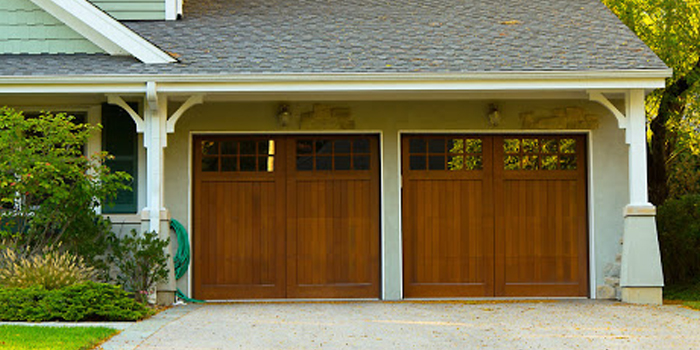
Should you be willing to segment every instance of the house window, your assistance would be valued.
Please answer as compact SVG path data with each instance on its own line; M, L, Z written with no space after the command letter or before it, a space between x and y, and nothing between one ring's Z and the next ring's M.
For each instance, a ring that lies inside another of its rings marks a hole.
M138 174L137 170L138 158L138 141L135 124L128 114L120 107L108 104L103 104L102 109L102 149L115 157L105 163L113 171L122 171L131 175L132 181L130 184L131 190L125 190L119 191L116 197L111 205L104 205L101 211L105 214L132 214L137 212L137 192L138 186L137 182ZM138 104L129 104L134 110L138 110Z

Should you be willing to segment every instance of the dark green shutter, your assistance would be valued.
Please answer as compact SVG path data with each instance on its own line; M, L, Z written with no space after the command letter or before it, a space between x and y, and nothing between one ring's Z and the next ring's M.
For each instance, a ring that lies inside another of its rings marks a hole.
M102 209L103 213L110 214L137 213L137 200L138 154L137 150L138 146L138 141L135 124L127 112L118 106L107 104L103 104L102 109L102 123L103 127L102 136L102 149L115 157L113 160L108 160L106 164L113 171L122 171L132 175L131 191L120 191L111 205L104 205ZM130 104L134 110L138 110L137 104Z

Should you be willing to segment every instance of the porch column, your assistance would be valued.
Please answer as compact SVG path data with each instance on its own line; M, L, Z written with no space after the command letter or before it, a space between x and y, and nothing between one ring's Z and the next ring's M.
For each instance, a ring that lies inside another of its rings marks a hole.
M629 187L630 203L624 208L624 226L620 284L622 291L622 301L630 303L647 304L662 304L663 277L655 219L656 208L648 202L647 173L645 94L643 89L630 90L628 98L626 140L629 147Z
M170 236L169 219L169 213L164 206L164 148L166 147L167 98L157 95L155 89L155 83L147 83L147 95L144 105L144 144L147 149L146 178L147 204L142 213L142 228L145 230L158 232L161 239L166 239ZM173 261L173 241L165 251L171 256L167 260L169 273L167 281L157 286L156 302L161 305L169 305L173 303L176 289Z

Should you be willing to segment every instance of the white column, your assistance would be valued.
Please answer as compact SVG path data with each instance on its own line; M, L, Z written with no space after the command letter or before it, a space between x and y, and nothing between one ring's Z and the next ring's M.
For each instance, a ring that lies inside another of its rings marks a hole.
M147 199L146 209L148 221L148 230L158 232L161 239L166 239L170 236L169 223L169 215L164 205L164 149L167 145L166 123L167 119L167 97L157 95L155 83L149 83L147 87L147 94L144 105L144 120L145 124L144 141L146 149L146 183ZM172 259L174 243L171 239L170 245L166 249L166 253L172 257L167 260L169 273L168 280L157 286L157 304L168 305L174 302L175 285L174 268Z
M628 109L628 126L626 132L627 143L629 144L629 182L630 206L641 207L651 207L652 205L648 202L647 175L646 121L645 100L645 95L644 90L631 90L629 94Z
M627 122L626 136L629 147L629 189L630 201L624 212L624 227L620 286L622 290L622 300L626 302L646 304L660 304L662 300L663 276L655 220L655 207L648 202L647 187L647 163L646 130L645 95L643 90L631 90L628 95Z

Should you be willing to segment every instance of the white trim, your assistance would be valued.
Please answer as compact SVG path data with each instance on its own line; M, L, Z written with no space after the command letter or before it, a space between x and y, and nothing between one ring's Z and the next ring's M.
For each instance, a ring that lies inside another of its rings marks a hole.
M165 20L175 20L177 19L178 11L179 7L180 7L178 3L181 3L181 0L165 0Z
M626 129L629 124L629 94L625 92L625 103L626 111L624 115L617 107L612 104L609 99L604 96L602 92L598 91L588 91L589 96L589 100L599 103L608 109L616 118L618 122L618 127L621 129Z
M670 70L653 71L564 72L514 72L431 74L317 74L221 75L120 75L24 76L0 76L0 93L146 93L145 82L152 81L158 83L158 92L175 94L214 93L357 92L456 91L516 91L520 92L545 90L552 91L650 89L663 88Z
M144 133L145 125L144 118L131 108L120 96L114 95L107 95L107 103L109 104L116 105L120 107L131 117L134 122L136 126L136 133Z
M204 103L204 95L192 95L167 119L166 125L167 133L174 133L176 124L178 121L187 110L196 105Z
M597 299L597 281L595 239L595 195L594 179L593 136L592 131L588 131L586 136L587 140L587 158L588 172L587 177L588 221L588 241L589 247L588 252L589 258L589 294L591 299Z
M30 0L45 11L74 30L111 55L131 55L143 62L151 64L177 62L172 57L107 14L85 0Z

